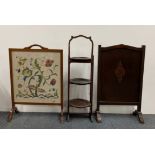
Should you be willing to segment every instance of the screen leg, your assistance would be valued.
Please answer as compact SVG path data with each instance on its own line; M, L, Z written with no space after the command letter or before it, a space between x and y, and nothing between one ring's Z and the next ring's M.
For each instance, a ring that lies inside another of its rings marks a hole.
M100 108L99 104L97 104L96 115L96 121L99 123L103 122L102 121L101 114L100 113L100 109L98 108Z
M14 108L13 106L8 115L8 122L10 122L13 118L14 113L17 113L18 115L19 112L17 108L17 107L14 106Z

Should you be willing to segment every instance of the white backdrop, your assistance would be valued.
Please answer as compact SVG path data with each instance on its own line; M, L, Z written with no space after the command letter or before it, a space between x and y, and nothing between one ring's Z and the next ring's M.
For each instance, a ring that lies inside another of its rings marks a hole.
M64 98L65 109L66 111L67 97L67 89L68 55L68 42L72 34L73 35L77 35L82 34L88 36L92 36L94 43L94 54L95 58L94 73L94 100L93 102L95 111L96 106L97 72L97 65L98 45L109 46L119 44L125 44L139 47L142 45L146 45L145 68L144 74L143 89L142 108L142 112L146 114L155 114L154 91L155 81L155 43L155 26L0 26L0 111L7 111L11 109L10 88L9 60L8 48L22 48L30 45L36 43L49 48L60 49L64 49ZM27 112L31 111L36 112L56 112L60 111L60 107L38 106L18 106L19 110L22 111ZM101 111L108 113L130 113L134 107L118 106L102 106ZM88 70L89 66L78 65L73 65L72 70L72 75L75 76L85 76L89 75ZM79 96L88 98L88 87L84 88L74 87L74 88L71 94L73 96ZM81 50L89 45L85 45L79 39L80 46L76 46L74 53L76 54L87 54L87 52L80 52Z

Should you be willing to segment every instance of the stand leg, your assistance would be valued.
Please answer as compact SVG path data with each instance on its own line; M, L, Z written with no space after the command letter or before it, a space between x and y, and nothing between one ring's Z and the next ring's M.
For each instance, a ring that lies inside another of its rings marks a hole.
M69 101L68 102L68 109L66 119L69 123L70 116L70 112Z
M144 119L142 113L142 112L135 110L133 113L134 116L138 116L138 118L139 122L144 124Z
M92 113L93 115L92 110L92 102L91 105L89 115L90 121L93 122L93 118Z
M144 120L143 116L141 112L138 112L138 116L139 122L144 124Z
M15 106L15 110L14 110L17 115L19 112L17 108Z
M96 119L97 123L101 123L102 121L101 115L99 111L96 111Z
M69 121L70 117L69 113L67 113L66 120Z
M18 109L15 107L13 107L9 113L8 116L8 122L10 122L13 118L14 113L19 113Z
M134 110L132 114L135 116L137 116L137 110L135 110L135 112Z
M92 113L89 113L89 117L91 122L93 122L93 118Z
M64 121L63 113L63 109L61 109L60 120L61 123L65 122Z
M11 110L8 115L8 122L10 122L12 120L13 116L14 113L12 109Z

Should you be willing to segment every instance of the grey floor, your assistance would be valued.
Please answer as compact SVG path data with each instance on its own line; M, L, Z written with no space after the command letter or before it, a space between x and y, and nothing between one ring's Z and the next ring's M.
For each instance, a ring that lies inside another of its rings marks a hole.
M84 118L72 117L69 122L66 122L66 121L62 124L60 123L58 114L44 113L23 113L15 114L13 119L12 121L8 123L7 120L7 114L9 113L1 112L0 113L0 129L155 129L155 115L142 115L144 116L145 124L140 124L135 116L131 115L121 114L104 114L102 115L103 119L103 123L96 123L95 119L94 119L92 124L88 118Z

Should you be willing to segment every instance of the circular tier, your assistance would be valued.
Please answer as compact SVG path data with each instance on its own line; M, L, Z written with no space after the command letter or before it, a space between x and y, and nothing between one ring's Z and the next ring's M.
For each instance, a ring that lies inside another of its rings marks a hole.
M70 100L70 106L78 108L84 108L92 106L91 105L91 104L88 100L82 99L74 99Z
M83 85L90 84L92 82L88 79L80 78L74 78L70 80L71 85L72 84Z
M91 58L87 57L71 57L70 60L72 62L86 63L90 63L91 62Z

